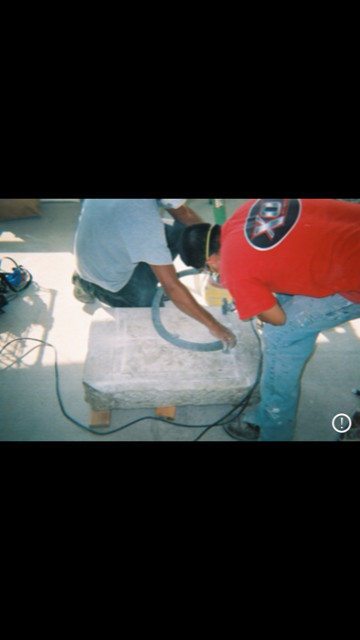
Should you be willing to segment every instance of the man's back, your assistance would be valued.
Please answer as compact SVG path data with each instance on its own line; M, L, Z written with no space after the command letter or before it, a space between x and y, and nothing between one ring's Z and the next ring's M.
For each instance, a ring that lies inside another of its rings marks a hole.
M113 292L120 290L129 280L136 265L140 262L155 264L171 264L172 260L165 239L163 223L159 214L159 208L156 199L89 199L84 201L75 238L74 250L78 273L84 279Z
M272 293L282 293L324 297L338 292L356 302L360 301L360 205L332 200L288 199L268 200L251 200L237 210L223 226L221 232L221 281L232 293L241 318L246 319L272 307L276 301Z

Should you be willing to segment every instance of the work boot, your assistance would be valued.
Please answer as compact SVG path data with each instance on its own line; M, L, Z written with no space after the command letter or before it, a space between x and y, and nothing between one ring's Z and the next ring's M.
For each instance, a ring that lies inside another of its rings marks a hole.
M360 441L360 412L356 411L352 417L352 425L349 431L345 433L340 435L338 439L340 442L353 441Z
M95 303L95 296L92 292L92 287L91 283L88 283L82 280L78 274L74 273L72 277L72 282L75 286L74 287L73 294L76 299L85 304Z
M239 441L257 441L259 437L260 429L258 426L247 422L242 422L239 418L233 422L228 425L223 425L225 432L233 438Z

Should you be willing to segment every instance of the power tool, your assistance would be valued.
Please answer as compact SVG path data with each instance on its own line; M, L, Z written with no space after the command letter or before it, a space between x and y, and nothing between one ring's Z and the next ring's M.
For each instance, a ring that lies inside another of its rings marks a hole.
M12 293L16 294L22 291L28 287L32 281L32 276L30 272L21 265L17 264L16 261L9 257L4 257L0 262L0 313L2 313L2 307L8 303L8 296ZM2 260L10 260L15 265L12 269L12 271L7 271L2 269Z

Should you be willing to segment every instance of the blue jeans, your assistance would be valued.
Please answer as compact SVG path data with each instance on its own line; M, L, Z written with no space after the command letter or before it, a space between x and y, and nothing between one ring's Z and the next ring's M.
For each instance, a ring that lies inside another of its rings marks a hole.
M259 441L292 441L294 432L296 413L298 402L301 376L306 363L314 349L317 337L320 332L360 317L360 304L354 303L337 294L323 298L315 298L304 296L279 295L278 300L287 316L287 320L284 326L265 325L262 336L263 348L263 369L260 384L261 402L257 405L247 408L241 420L258 425L260 429Z

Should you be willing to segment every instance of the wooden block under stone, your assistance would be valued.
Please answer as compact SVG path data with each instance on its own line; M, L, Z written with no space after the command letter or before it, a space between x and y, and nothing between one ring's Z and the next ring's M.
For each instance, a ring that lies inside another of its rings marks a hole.
M111 418L111 411L107 410L103 411L99 411L91 410L90 421L90 426L93 427L99 427L101 426L106 427L110 426Z
M164 417L165 418L169 420L174 420L175 418L176 411L176 407L172 406L173 407L158 407L155 412L156 416Z

